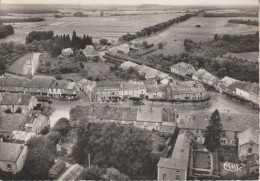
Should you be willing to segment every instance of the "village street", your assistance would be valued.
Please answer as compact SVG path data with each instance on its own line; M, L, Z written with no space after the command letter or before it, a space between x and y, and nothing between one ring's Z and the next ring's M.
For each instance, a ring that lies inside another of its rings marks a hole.
M181 104L183 103L174 104L166 102L162 103L162 102L152 102L147 100L143 100L144 105L140 105L140 106L151 107L149 106L158 107L170 107L177 108L178 112L182 117L191 115L199 112L203 113L208 112L210 115L216 108L221 112L227 112L229 108L231 113L257 114L258 114L258 111L253 109L247 105L244 105L237 102L226 99L222 94L214 92L207 92L211 95L211 99L208 105L201 105L201 103L196 103L196 105L189 103ZM82 98L78 100L68 101L70 100L63 101L56 99L52 99L52 106L54 110L50 117L50 126L53 127L57 120L63 117L70 119L69 113L71 108L80 105L89 105L93 104L89 102L88 99L81 94ZM134 106L138 107L139 105L134 105L132 101L123 102L122 101L115 103L92 103L98 105L121 106L119 107Z

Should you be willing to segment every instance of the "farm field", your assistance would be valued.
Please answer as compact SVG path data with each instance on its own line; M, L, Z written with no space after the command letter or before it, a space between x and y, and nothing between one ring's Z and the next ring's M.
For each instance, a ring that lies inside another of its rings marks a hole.
M164 46L163 49L159 49L144 56L150 56L148 55L163 53L167 55L178 54L184 52L184 45L183 43L185 39L191 39L196 42L209 40L213 38L214 34L222 35L227 33L228 34L249 34L254 33L258 31L258 27L254 26L250 26L242 24L234 24L228 23L229 17L219 18L207 18L200 16L196 16L198 17L193 17L186 21L176 25L174 25L167 30L157 34L150 37L140 39L139 42L146 40L150 43L158 44L160 42L167 42L167 45ZM257 17L251 17L247 19L257 20ZM195 25L200 25L202 28L196 28ZM239 16L237 19L241 19Z
M53 30L55 34L68 34L72 35L74 29L78 35L88 34L88 35L92 36L94 41L100 39L101 37L113 40L117 40L117 38L126 33L134 33L148 26L154 25L161 22L183 15L183 13L177 13L175 14L166 14L142 15L128 16L96 17L65 17L61 18L47 17L43 16L46 20L42 22L36 22L12 23L14 28L15 34L8 37L4 39L0 39L0 42L13 41L25 43L25 38L29 32L34 31L40 31ZM27 16L22 15L26 18ZM13 16L13 18L17 16Z
M110 67L112 64L105 62L99 62L97 63L86 63L84 64L85 68L86 72L87 70L87 74L88 76L97 77L103 77L107 75L110 71Z
M227 52L224 56L228 57L230 55L231 57L235 57L243 59L246 59L251 62L257 62L258 60L259 52L251 52L239 53L235 53Z

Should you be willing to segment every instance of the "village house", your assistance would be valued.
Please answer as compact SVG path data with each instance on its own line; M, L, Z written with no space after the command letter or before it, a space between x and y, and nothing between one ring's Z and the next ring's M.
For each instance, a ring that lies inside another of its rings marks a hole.
M127 54L128 54L130 50L130 46L127 44L124 44L120 45L110 48L109 51L110 52L114 54L120 53Z
M101 82L97 84L96 89L96 94L94 100L98 102L111 101L113 99L122 99L123 97L123 90L121 85L120 82Z
M26 116L23 114L10 114L0 113L0 136L1 134L4 138L8 139L13 131L16 130L20 130L20 126L23 121L23 118Z
M157 165L158 169L157 174L157 180L187 180L189 162L190 148L190 141L191 143L190 134L186 131L182 131L184 132L180 132L175 143L175 145L173 145L173 150L171 155L169 158L165 158L161 157Z
M127 82L121 82L123 93L123 97L129 98L132 97L145 97L146 93L146 88L143 82L139 81L140 82L134 81L129 81Z
M223 130L222 135L220 140L222 145L235 145L238 137L240 133L247 129L247 125L249 127L259 128L259 118L258 114L250 114L230 113L229 111L226 113L220 113L220 116L221 122L223 126ZM176 125L181 129L186 129L193 133L194 135L194 139L196 139L199 143L203 144L205 139L203 135L209 122L210 116L208 113L200 113L196 114L193 114L190 116L181 117L180 123Z
M218 78L208 72L204 69L199 69L199 70L195 72L192 76L192 79L200 82L204 84L210 85L211 86L215 86L213 87L217 86L218 80Z
M187 81L183 82L176 82L170 83L166 86L166 90L165 95L166 99L171 100L202 100L208 98L208 94L204 87L201 83L194 81Z
M25 116L22 123L20 125L20 129L28 132L35 133L37 136L41 131L41 130L50 125L49 117L48 116L44 114L39 111L35 111L31 110L33 111L29 111Z
M19 94L11 93L4 93L0 103L0 107L2 112L9 113L25 113L34 108L38 103L38 102L35 96L25 94L17 93Z
M259 84L255 83L244 82L240 81L237 81L227 86L225 92L235 95L236 95L247 100L252 102L256 104L259 104Z
M190 77L196 72L195 68L191 65L184 62L180 62L180 63L175 64L171 66L171 72L178 75L185 76L190 76Z
M226 91L226 89L227 87L235 82L239 81L237 80L227 76L224 77L224 78L219 81L217 86L216 88L219 92L223 93L221 92Z
M25 85L27 85L30 81L31 80L24 77L12 76L5 76L0 78L0 91L4 92L19 93L24 93L24 89Z
M141 66L137 64L130 61L127 61L123 62L120 66L123 70L127 70L131 67L135 68L135 70L138 66L139 67Z
M165 99L166 85L162 84L156 84L154 85L146 85L146 98L151 99Z
M156 76L158 80L162 80L168 78L169 76L169 75L160 71L159 72Z
M246 129L246 130L239 134L238 139L238 156L241 161L245 161L247 158L247 156L254 154L258 154L259 156L259 130L257 130L251 127L250 127Z
M81 79L80 81L76 82L77 85L79 89L80 90L84 92L88 98L91 103L94 99L96 88L96 83L95 81L91 81L86 79Z
M136 68L139 74L144 76L146 80L147 79L157 79L157 75L161 72L153 68L149 67L145 65L141 65L143 66L140 66Z
M23 144L11 143L4 142L0 142L0 170L14 174L15 174L21 171L23 167L26 160L28 150L27 146Z
M25 93L37 95L44 96L49 96L49 88L53 81L54 82L56 79L54 77L50 76L36 75L38 76L34 76L30 82L25 86Z
M66 88L68 87L69 82L66 80L56 80L52 82L49 87L49 96L58 98L62 97L62 95L66 92Z
M99 55L94 46L90 45L86 45L85 49L82 49L81 51L82 53L88 60L92 60L97 59L98 61Z
M167 108L145 107L130 107L100 106L96 106L93 105L89 106L78 106L72 109L71 115L72 119L78 115L82 115L83 118L94 122L114 122L124 124L131 124L137 127L150 130L156 130L158 131L172 133L176 123L177 115L176 110L172 108Z

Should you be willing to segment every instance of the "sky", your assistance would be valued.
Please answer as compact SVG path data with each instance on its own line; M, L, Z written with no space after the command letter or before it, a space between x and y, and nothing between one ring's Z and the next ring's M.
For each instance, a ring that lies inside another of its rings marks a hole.
M129 5L150 4L171 5L227 5L225 4L232 5L258 5L259 1L260 0L0 0L0 3L9 4L73 4L77 5L82 4L99 4L104 5L108 4L119 5Z

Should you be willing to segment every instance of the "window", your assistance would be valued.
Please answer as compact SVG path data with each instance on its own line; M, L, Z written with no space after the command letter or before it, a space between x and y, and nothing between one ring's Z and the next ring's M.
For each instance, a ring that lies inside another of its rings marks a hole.
M252 148L248 148L248 153L252 153L253 149Z
M166 180L167 178L167 174L165 173L163 173L163 180Z
M221 140L221 144L226 144L226 140Z
M7 170L11 170L12 168L11 164L7 164Z
M178 171L176 171L176 180L180 180L180 172Z

